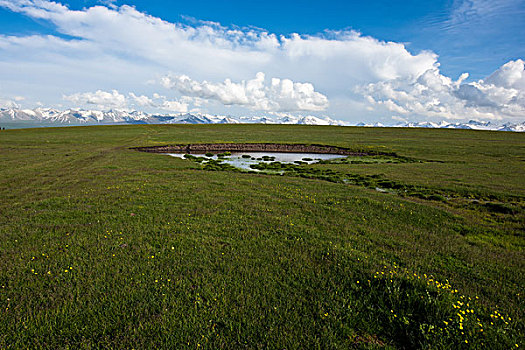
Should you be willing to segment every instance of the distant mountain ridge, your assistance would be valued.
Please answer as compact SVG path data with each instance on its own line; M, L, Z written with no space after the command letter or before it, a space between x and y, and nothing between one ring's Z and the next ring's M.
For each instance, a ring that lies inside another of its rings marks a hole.
M430 122L402 122L388 126L389 127L397 127L420 128L433 128L456 129L484 130L497 131L525 132L525 122L515 123L495 124L491 122L482 122L474 120L471 120L465 123L452 123L445 121L441 121L440 123ZM387 127L384 125L380 123L368 124L360 123L355 126L372 127Z
M316 125L346 125L344 122L331 119L326 117L322 118L312 116L298 117L290 116L271 118L265 116L261 117L242 117L222 116L198 113L164 114L152 114L136 111L108 110L110 111L84 110L78 110L70 109L63 111L47 108L25 109L0 109L0 122L42 122L60 125L77 125L110 124L118 123L123 124L229 124L248 123L271 124L293 124Z
M17 122L38 125L51 125L55 126L74 125L119 124L237 124L241 123L258 124L283 124L348 126L351 124L336 120L326 117L304 116L299 117L293 116L276 117L260 116L244 117L222 116L198 113L162 114L151 114L139 111L133 111L111 110L107 111L70 109L63 111L49 108L21 109L7 108L9 109L0 109L0 123ZM517 123L495 124L491 122L483 122L472 120L466 123L452 123L444 121L439 123L429 122L410 122L394 124L388 127L405 127L438 128L485 130L525 132L525 122ZM372 127L387 127L381 123L370 124L360 123L355 126Z

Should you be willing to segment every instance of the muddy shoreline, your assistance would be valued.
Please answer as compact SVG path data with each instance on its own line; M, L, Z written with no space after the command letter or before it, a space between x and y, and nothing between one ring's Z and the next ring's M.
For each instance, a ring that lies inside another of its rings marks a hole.
M133 147L132 149L143 152L156 153L175 153L198 154L227 152L271 152L294 153L334 154L343 155L364 156L373 154L377 156L378 152L360 152L342 147L321 145L293 144L259 143L205 143L201 144L185 144L158 146L142 147Z

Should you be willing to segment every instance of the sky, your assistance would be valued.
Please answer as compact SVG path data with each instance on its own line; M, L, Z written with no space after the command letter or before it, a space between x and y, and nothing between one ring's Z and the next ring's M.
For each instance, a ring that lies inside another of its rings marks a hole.
M0 108L77 108L102 110L117 109L169 114L192 112L239 116L282 116L289 115L326 117L350 123L364 122L441 121L485 120L503 122L525 122L525 0L349 1L282 1L268 0L237 1L82 0L66 1L26 0L0 0Z

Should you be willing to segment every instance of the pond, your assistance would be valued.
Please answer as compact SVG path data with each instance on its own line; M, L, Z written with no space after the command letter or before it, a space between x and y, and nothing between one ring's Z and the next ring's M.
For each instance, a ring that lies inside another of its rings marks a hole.
M224 153L218 154L200 154L196 155L207 159L220 160L224 163L229 164L237 168L248 171L259 171L249 166L261 163L269 163L273 162L302 164L313 164L322 160L330 160L348 157L345 155L308 153L296 153L274 152L235 152L228 155ZM186 153L166 153L170 156L184 159Z

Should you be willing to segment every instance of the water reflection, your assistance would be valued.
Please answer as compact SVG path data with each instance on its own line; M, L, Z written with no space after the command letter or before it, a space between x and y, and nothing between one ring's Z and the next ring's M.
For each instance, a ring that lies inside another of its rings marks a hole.
M254 164L274 162L287 163L303 163L312 164L322 160L330 160L340 158L345 158L346 156L342 155L307 153L294 153L272 152L236 152L229 155L224 155L224 153L211 155L203 155L205 154L195 155L208 159L212 159L216 160L220 159L224 162L240 169L253 171L255 170L249 167ZM167 153L171 156L184 159L185 153Z

